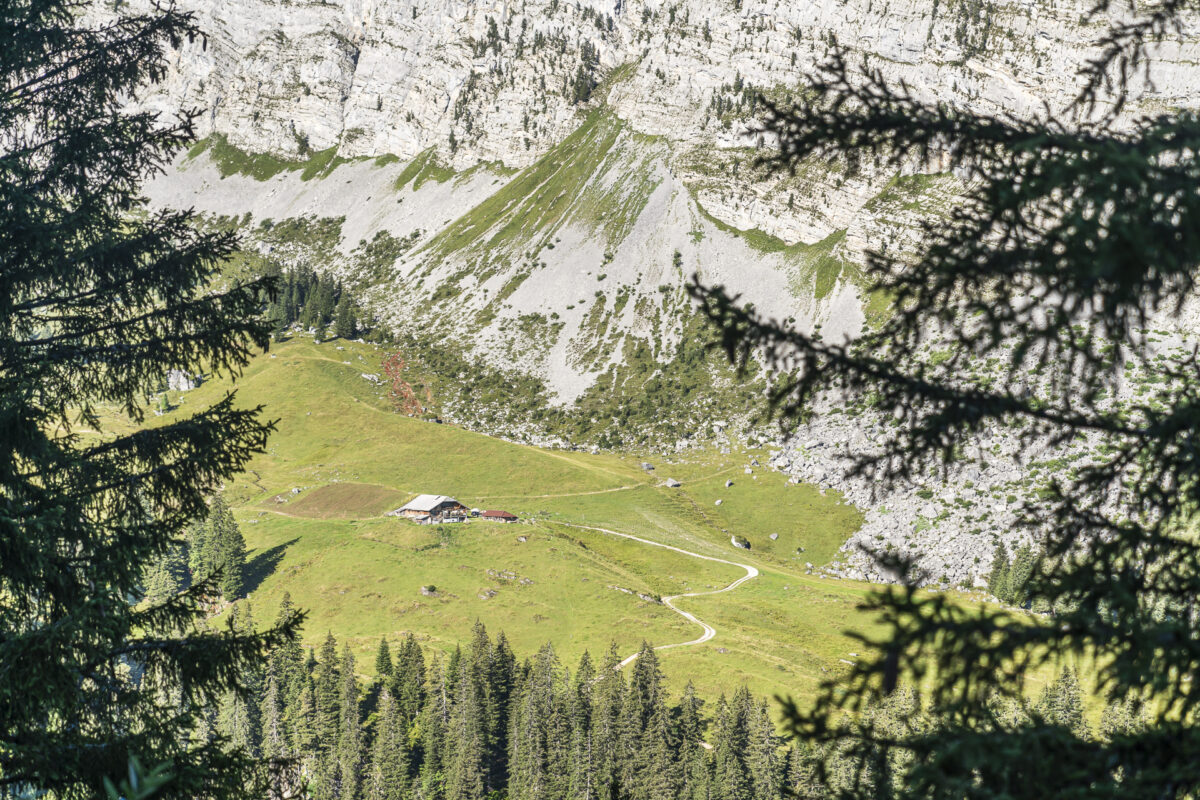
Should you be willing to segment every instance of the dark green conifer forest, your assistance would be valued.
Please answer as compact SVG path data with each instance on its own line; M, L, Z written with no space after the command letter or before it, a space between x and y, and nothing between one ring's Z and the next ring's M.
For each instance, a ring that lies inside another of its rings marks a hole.
M286 764L274 777L276 793L307 791L314 800L480 800L503 797L525 800L785 800L819 800L857 791L879 766L862 773L859 750L846 742L812 743L783 736L774 699L753 696L744 686L714 699L699 698L689 683L678 697L666 688L656 651L644 644L635 661L622 670L615 646L597 660L586 652L575 666L564 664L549 643L533 654L514 654L502 633L494 638L477 622L470 642L447 654L425 649L410 635L378 642L372 678L360 677L352 651L329 633L315 652L288 641L275 648L264 666L248 675L249 695L226 694L208 710L196 734L243 746L251 753ZM1146 725L1145 711L1138 705L1118 704L1105 708L1099 731L1086 723L1082 690L1075 670L1064 667L1031 704L996 698L990 712L1014 725L1038 721L1068 728L1078 737L1098 743L1133 733ZM912 688L903 688L838 723L847 732L870 729L879 733L937 729L938 716ZM913 764L910 756L879 752L896 775ZM235 629L253 625L245 602L233 607ZM278 618L288 620L295 612L285 595Z
M291 759L286 773L277 776L277 789L306 787L315 800L482 800L487 797L664 800L680 797L740 800L783 798L795 787L800 759L788 749L776 729L768 701L741 689L709 707L689 688L677 699L666 690L656 653L647 645L627 670L616 670L620 657L613 648L596 666L586 653L573 670L563 663L549 644L523 658L512 652L503 634L492 639L478 622L470 643L446 656L430 655L410 636L379 643L373 680L360 680L352 653L329 633L315 655L289 642L278 647L251 682L255 689L250 699L229 694L208 712L206 733L244 744L263 757ZM286 620L293 612L286 598L279 617ZM242 613L235 625L249 624Z

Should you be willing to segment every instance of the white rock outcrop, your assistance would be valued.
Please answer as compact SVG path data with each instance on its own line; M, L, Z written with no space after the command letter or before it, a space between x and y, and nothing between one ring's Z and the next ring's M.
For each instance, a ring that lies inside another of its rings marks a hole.
M395 156L394 163L355 161L308 182L292 171L261 182L239 174L223 178L208 157L187 161L147 189L157 204L263 219L342 217L338 256L328 267L377 286L374 300L383 315L457 340L491 362L540 376L567 403L640 342L662 359L683 334L690 309L682 290L694 271L707 283L725 283L762 311L833 340L858 333L865 319L854 268L871 248L903 256L913 251L920 218L949 211L961 187L944 162L850 173L844 164L808 164L793 175L765 175L753 162L765 141L753 131L756 94L786 100L829 54L835 41L860 63L926 98L990 113L1023 115L1067 106L1082 86L1078 71L1111 19L1090 19L1092 0L851 0L837 3L764 0L181 0L207 35L175 52L166 80L136 102L166 112L200 107L199 135L219 134L240 149L300 160L333 148L343 157ZM996 530L1008 537L1021 488L1031 485L1003 431L992 432L986 463L956 465L954 473L879 499L867 481L840 478L830 444L870 449L886 434L890 420L825 413L772 461L797 478L838 489L867 512L867 523L848 545L839 574L887 580L857 548L861 545L913 553L935 582L976 584L987 569ZM1193 18L1152 49L1152 84L1135 75L1136 101L1125 117L1200 104L1200 22ZM382 231L404 244L376 275L353 274L344 255ZM453 178L397 185L411 165L429 161L453 169ZM454 303L432 301L449 290Z

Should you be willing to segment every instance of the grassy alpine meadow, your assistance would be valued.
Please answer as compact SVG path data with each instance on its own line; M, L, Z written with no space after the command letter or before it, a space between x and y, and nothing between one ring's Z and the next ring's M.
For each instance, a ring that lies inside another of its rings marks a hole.
M254 359L236 385L239 405L261 405L278 426L268 448L226 492L246 540L248 601L259 623L271 619L285 591L309 614L304 640L314 646L330 631L357 651L359 668L369 673L379 639L411 632L433 651L447 652L466 642L477 619L495 633L503 631L522 657L549 640L569 665L586 650L599 657L613 641L627 655L645 640L657 645L696 640L703 631L660 602L662 597L721 589L746 574L744 568L590 530L601 528L756 568L761 574L730 591L674 601L717 629L710 641L661 651L664 674L677 691L690 679L706 697L746 684L756 693L806 696L855 657L846 630L871 631L873 621L857 608L867 586L813 576L805 564L824 565L860 521L859 512L835 495L788 481L764 466L768 453L699 451L669 458L532 448L395 413L379 379L382 350L368 344L297 337ZM452 495L469 507L506 509L523 517L520 525L482 522L427 527L384 515L419 493ZM175 408L160 419L208 404L232 388L218 380L168 396ZM751 542L750 551L731 545L734 534ZM668 477L682 483L675 489L663 485Z

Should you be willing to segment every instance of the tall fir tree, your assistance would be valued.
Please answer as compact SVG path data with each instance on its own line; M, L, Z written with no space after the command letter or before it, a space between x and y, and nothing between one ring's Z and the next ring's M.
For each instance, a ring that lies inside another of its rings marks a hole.
M730 702L722 695L718 700L715 714L714 769L713 800L752 800L750 777L745 765L744 758L749 746L744 709L737 696Z
M513 697L516 660L504 632L500 632L489 654L487 675L488 691L488 780L489 791L495 791L508 784L508 747L510 704L515 701Z
M703 702L697 695L694 685L689 680L677 709L677 723L681 788L680 797L684 800L709 800L712 778L704 737L706 722L702 713Z
M187 573L184 542L179 541L171 544L163 554L151 560L145 572L143 587L145 601L154 604L159 604L176 595L187 586Z
M395 672L395 689L396 699L406 721L410 722L416 719L425 703L426 683L426 668L423 652L410 632L404 638L398 651Z
M817 753L818 748L809 742L794 742L788 750L785 783L786 794L799 800L823 800L828 796L824 789L822 777L822 760Z
M597 767L592 728L594 708L594 687L597 677L589 652L585 651L574 674L568 700L568 710L571 742L570 765L570 776L567 793L570 800L597 800Z
M381 683L387 684L391 682L394 676L394 664L386 637L381 638L375 661L375 671Z
M217 717L217 730L227 740L228 746L241 749L255 756L259 756L259 720L257 699L261 693L261 676L258 667L246 671L241 689L228 691L219 699ZM228 623L230 629L245 634L251 633L255 627L248 603L233 605L230 611Z
M312 789L315 800L333 800L337 797L339 756L338 746L341 728L342 708L342 680L336 639L330 631L320 649L312 679L313 691L313 715L314 765L312 772Z
M1082 737L1087 735L1088 728L1084 713L1082 694L1076 671L1069 667L1064 666L1058 676L1041 694L1035 708L1038 714L1049 723L1066 728L1076 735Z
M598 798L620 798L626 790L622 781L622 765L625 724L624 713L626 687L623 673L619 669L621 658L614 642L601 665L593 691L594 705L592 720L592 738L596 772L596 793Z
M434 665L434 683L427 702L421 710L418 727L421 734L420 747L421 760L417 793L420 800L444 800L447 796L447 770L449 759L453 686L451 682L458 674L452 660Z
M406 800L411 790L410 772L411 766L410 748L402 711L391 690L385 684L380 694L367 779L366 800Z
M362 757L362 743L359 692L355 671L355 660L347 644L343 649L340 667L341 674L339 727L337 749L339 783L338 800L357 800L360 796L360 784Z
M621 783L624 791L635 800L646 800L657 791L659 777L653 771L661 766L657 762L660 748L670 746L658 740L659 735L666 732L665 722L666 708L662 674L656 651L644 641L642 647L633 663L621 714L621 727L619 750L621 765Z
M674 800L679 797L681 783L679 765L676 758L677 748L670 726L669 713L664 705L654 711L641 737L642 741L637 756L637 779L630 796L636 800Z
M1003 600L1009 597L1009 578L1010 564L1007 550L1003 542L997 542L993 555L992 565L988 579L988 590L994 597Z
M453 800L481 800L486 794L488 748L487 741L485 698L469 664L460 662L460 668L446 676L457 676L447 733L449 739L445 773L447 797Z
M348 294L343 292L336 308L335 315L334 331L336 336L343 339L353 339L357 333L357 318L353 304Z
M1008 576L1008 597L1003 598L1014 605L1025 606L1029 601L1029 585L1037 566L1037 559L1031 546L1027 544L1018 548L1013 557L1012 563Z
M171 369L235 376L269 332L258 316L271 282L238 282L214 292L214 280L237 241L229 234L197 231L191 213L147 209L141 186L193 138L192 116L169 119L128 105L167 74L171 48L198 34L192 17L171 6L149 5L103 23L76 0L6 3L0 13L0 264L0 430L0 597L0 776L27 794L71 798L103 794L103 778L126 775L132 757L149 766L171 761L172 780L158 791L162 797L244 797L253 765L244 752L230 752L223 742L179 735L199 722L214 699L239 687L242 673L295 628L250 635L201 628L203 587L135 607L146 565L168 553L188 523L204 514L204 498L264 448L270 427L231 397L149 429L140 426L147 398ZM99 407L128 416L132 433L106 429ZM102 435L81 437L84 428Z
M751 795L757 800L782 800L781 792L784 763L781 757L782 740L777 734L765 700L755 703L747 691L746 700L750 705L748 712L748 749L746 755L751 787Z
M303 774L307 776L321 775L323 763L317 731L317 718L314 685L307 673L300 685L300 688L294 703L286 712L287 728L292 750Z
M210 571L208 565L210 556L209 545L211 526L208 521L208 509L206 506L203 516L187 526L185 534L187 558L187 564L190 575L190 582L198 582L208 577Z
M259 715L261 720L261 751L264 758L270 761L281 760L291 755L291 749L288 742L284 701L284 694L279 674L279 660L271 657L268 663Z
M1122 737L1136 737L1144 732L1149 722L1149 718L1143 703L1138 698L1130 697L1119 703L1110 703L1106 705L1101 715L1099 731L1104 740L1110 741Z
M219 571L221 593L225 599L232 602L241 596L244 588L244 576L246 553L244 538L229 506L221 493L214 498L210 511L209 548L209 572Z
M550 644L546 644L539 650L520 686L520 692L512 718L512 739L509 753L510 775L508 790L513 796L531 800L561 800L567 796L571 775L572 742L569 709L569 679Z
M310 654L306 652L298 640L290 640L273 649L270 656L276 666L281 688L281 700L286 716L295 703L309 674L307 663ZM289 592L284 592L276 618L278 624L283 620L290 619L296 612Z

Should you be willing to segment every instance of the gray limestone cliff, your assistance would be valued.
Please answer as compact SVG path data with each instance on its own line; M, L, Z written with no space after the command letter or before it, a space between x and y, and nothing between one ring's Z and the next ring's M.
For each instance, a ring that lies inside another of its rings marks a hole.
M854 335L886 308L864 292L860 266L869 248L906 257L917 244L918 221L948 212L962 186L944 167L851 170L842 163L809 163L792 175L764 175L755 160L767 142L754 132L757 95L786 101L838 43L858 62L924 97L991 113L1031 114L1068 105L1081 86L1077 70L1112 19L1091 19L1087 0L854 0L799 2L736 0L573 0L183 0L207 35L174 53L167 80L136 102L166 112L197 107L206 143L147 189L154 202L246 219L249 226L293 218L337 219L337 242L321 263L364 289L375 310L395 325L433 334L494 365L519 369L544 381L559 403L573 403L600 378L639 358L662 364L687 332L692 315L684 287L691 276L730 286L763 312L832 338ZM959 470L970 507L945 499L946 482L873 501L862 486L842 483L825 453L829 441L871 443L880 423L829 414L782 451L774 464L808 480L839 487L872 514L856 543L890 544L918 552L934 579L969 583L987 570L992 538L975 532L1010 519L1015 485L1033 484L1006 460ZM1152 82L1134 86L1139 98L1126 117L1197 105L1200 94L1200 22L1193 19L1153 50ZM304 263L313 253L263 244L278 258ZM866 561L848 551L849 575L875 577ZM265 169L247 154L271 154Z

